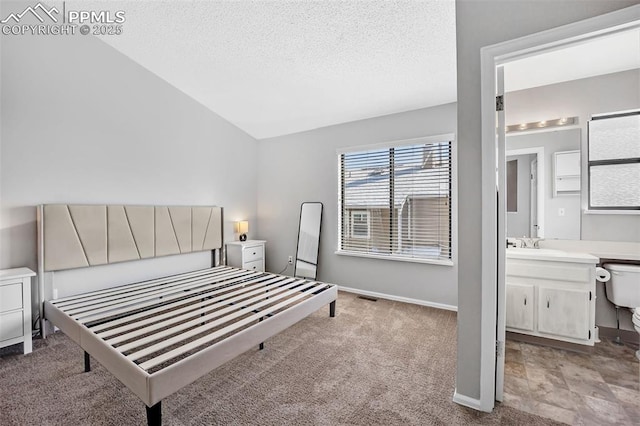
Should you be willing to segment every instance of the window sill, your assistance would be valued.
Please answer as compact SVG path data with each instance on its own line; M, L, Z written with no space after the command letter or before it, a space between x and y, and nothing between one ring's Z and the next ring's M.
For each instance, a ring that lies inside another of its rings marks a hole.
M583 210L583 213L589 215L640 215L640 210Z
M451 260L423 259L419 258L413 258L398 256L388 255L378 255L367 253L352 252L352 251L337 250L335 253L337 255L355 257L367 258L383 260L397 261L415 263L429 264L445 266L454 266L454 262Z

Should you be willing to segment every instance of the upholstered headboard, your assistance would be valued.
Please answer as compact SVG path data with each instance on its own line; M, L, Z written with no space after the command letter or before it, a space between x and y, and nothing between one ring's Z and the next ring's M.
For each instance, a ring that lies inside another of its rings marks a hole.
M40 264L45 272L55 271L177 254L220 249L222 245L222 211L221 207L201 206L156 206L88 205L51 204L38 206Z

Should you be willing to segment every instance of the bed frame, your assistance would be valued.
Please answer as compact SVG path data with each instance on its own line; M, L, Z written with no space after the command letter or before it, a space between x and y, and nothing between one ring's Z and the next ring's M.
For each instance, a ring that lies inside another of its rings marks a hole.
M43 205L38 207L39 253L39 276L43 338L46 319L59 328L85 350L85 371L90 371L90 355L97 360L146 404L148 425L161 425L161 400L252 347L259 346L262 350L264 341L328 304L331 317L335 316L337 286L319 282L216 265L223 259L222 209L217 207L117 206ZM52 282L55 271L182 253L212 250L214 267L51 300L46 284Z

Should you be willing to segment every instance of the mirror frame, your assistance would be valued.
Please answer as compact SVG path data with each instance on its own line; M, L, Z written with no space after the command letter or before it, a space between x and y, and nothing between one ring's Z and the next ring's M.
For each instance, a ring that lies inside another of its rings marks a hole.
M297 273L298 259L298 254L300 246L300 233L302 226L304 207L306 205L319 205L320 209L320 219L318 225L318 237L317 250L315 254L315 263L306 262L304 263L309 263L315 266L315 272L314 276L303 276L300 278L310 278L315 280L317 277L317 270L319 254L320 243L320 239L322 226L323 206L323 202L301 202L298 232L296 250L296 256L294 264L293 276L298 277Z
M540 146L535 147L512 149L505 151L505 161L509 156L513 156L535 154L537 161L537 226L537 238L544 238L546 229L545 224L545 195L544 197L546 187L545 176L546 171L545 156L545 152L544 147ZM508 220L506 212L505 218Z

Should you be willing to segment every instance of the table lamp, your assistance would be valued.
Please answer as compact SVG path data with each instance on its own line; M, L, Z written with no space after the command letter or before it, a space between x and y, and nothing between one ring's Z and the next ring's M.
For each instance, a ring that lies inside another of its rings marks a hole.
M240 234L239 236L239 240L242 241L246 241L247 237L247 233L249 229L249 226L248 221L239 221L237 222L236 223L236 232Z

